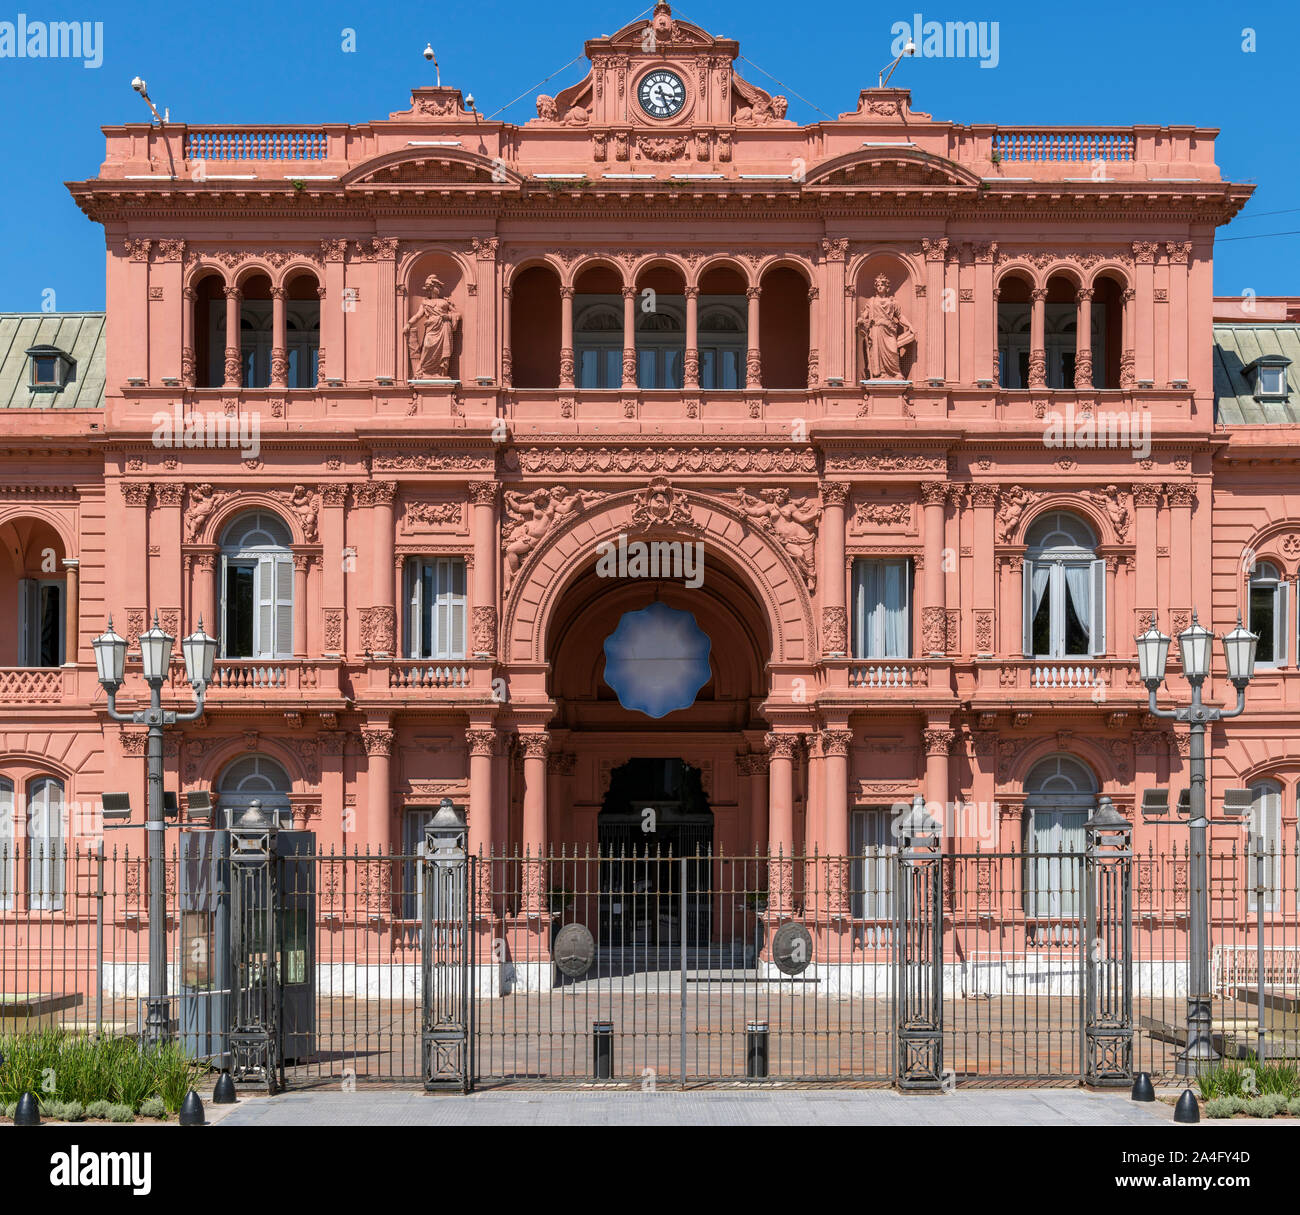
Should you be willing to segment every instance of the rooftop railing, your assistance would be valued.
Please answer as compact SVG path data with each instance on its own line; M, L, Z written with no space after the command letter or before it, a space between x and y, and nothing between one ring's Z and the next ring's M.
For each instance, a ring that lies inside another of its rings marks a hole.
M185 156L187 160L246 161L323 160L328 159L329 135L321 128L191 128L186 133Z
M1052 162L1133 161L1135 152L1135 139L1132 129L1102 129L1066 130L1051 128L998 129L993 136L993 150L1001 161L1030 162Z

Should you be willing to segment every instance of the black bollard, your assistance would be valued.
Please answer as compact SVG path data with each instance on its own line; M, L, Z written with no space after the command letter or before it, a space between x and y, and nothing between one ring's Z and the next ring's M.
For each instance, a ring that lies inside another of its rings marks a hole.
M196 1091L191 1089L184 1100L179 1112L179 1126L199 1126L205 1124L205 1118L203 1104Z
M26 1092L19 1097L13 1120L14 1126L29 1126L40 1125L41 1121L38 1103L32 1093Z
M1141 1102L1153 1102L1156 1098L1150 1074L1146 1072L1138 1072L1135 1076L1131 1092L1131 1100Z
M613 1021L594 1021L592 1025L593 1045L593 1074L595 1079L600 1080L611 1079L613 1070L612 1062L613 1028Z
M767 1079L769 1074L769 1036L768 1023L764 1021L752 1021L747 1024L746 1078Z
M1200 1119L1199 1104L1195 1095L1191 1089L1185 1089L1175 1107L1174 1118L1175 1122L1191 1124L1198 1123Z
M234 1084L229 1072L223 1071L219 1076L214 1087L212 1098L212 1104L232 1104L238 1101Z

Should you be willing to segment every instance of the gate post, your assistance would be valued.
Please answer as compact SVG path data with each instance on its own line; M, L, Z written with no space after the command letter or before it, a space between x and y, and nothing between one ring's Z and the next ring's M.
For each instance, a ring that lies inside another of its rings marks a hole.
M282 906L276 843L279 825L274 815L266 815L259 800L232 812L230 827L230 912L233 961L229 1044L231 1076L236 1080L261 1077L272 1095L283 1086L281 979Z
M1109 796L1102 796L1094 815L1085 825L1087 840L1085 860L1086 930L1085 1084L1094 1086L1117 1087L1131 1085L1133 1063L1132 974L1131 824L1116 811Z
M422 1068L425 1090L450 1089L468 1093L471 1083L469 1053L469 860L466 849L467 823L447 798L426 828L423 867L422 932Z
M899 826L900 844L897 854L895 895L896 1021L897 1043L896 1084L903 1090L932 1090L941 1088L943 1071L943 930L939 825L925 810L924 798L918 794Z

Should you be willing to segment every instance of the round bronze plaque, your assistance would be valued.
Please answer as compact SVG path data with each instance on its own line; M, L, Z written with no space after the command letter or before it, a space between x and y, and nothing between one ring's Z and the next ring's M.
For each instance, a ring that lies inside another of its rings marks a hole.
M813 945L811 936L803 925L795 923L785 923L777 930L772 939L772 957L777 967L782 973L792 976L800 974L812 961Z
M583 924L569 923L560 929L555 938L552 951L554 964L567 977L580 977L590 969L595 955L595 944L590 932Z

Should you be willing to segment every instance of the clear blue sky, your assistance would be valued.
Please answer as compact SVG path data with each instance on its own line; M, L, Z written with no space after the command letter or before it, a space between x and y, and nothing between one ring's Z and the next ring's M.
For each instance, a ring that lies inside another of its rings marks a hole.
M104 62L94 70L77 61L0 58L0 162L8 167L0 197L0 310L38 310L42 292L53 287L60 311L103 307L104 261L102 230L81 215L61 183L94 175L104 155L100 124L147 120L148 112L128 83L138 73L174 120L200 122L361 122L408 106L409 86L433 80L421 53L427 39L434 43L445 81L473 94L486 115L524 94L502 117L522 122L533 114L532 97L578 80L586 61L572 65L540 90L541 80L581 53L583 38L610 33L642 12L638 5L472 0L459 4L323 0L310 4L225 0L220 4L29 3L0 10L0 20L102 20ZM1294 0L1249 0L1244 4L1097 2L1067 7L1038 0L951 4L749 0L746 4L693 0L675 14L740 42L742 54L783 82L796 122L821 117L795 93L832 116L855 107L857 94L890 58L891 25L920 11L924 20L997 21L999 64L990 70L971 59L915 59L902 64L893 82L911 87L916 108L962 122L1110 124L1185 123L1220 127L1217 158L1229 178L1259 186L1242 216L1220 234L1215 276L1217 293L1300 294L1300 145L1296 138L1296 72L1300 11ZM1255 30L1256 51L1243 53L1243 27ZM741 63L747 77L771 89L767 78ZM355 52L341 49L348 29L355 31ZM1283 232L1263 239L1225 239Z

